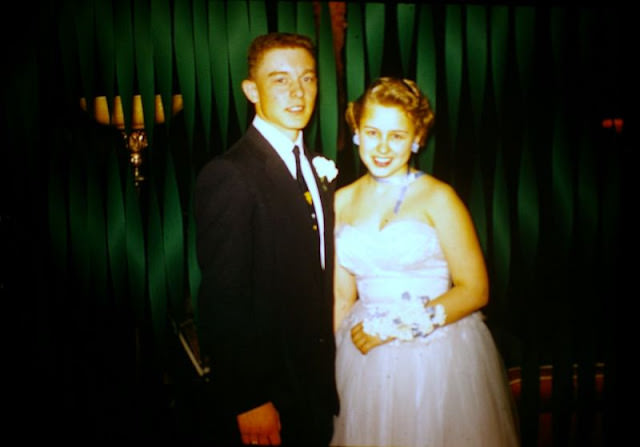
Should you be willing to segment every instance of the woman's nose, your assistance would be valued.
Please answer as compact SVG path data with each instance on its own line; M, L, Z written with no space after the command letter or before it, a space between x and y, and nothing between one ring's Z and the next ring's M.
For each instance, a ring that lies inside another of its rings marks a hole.
M386 139L381 139L381 140L377 148L377 151L382 154L386 154L387 153L391 150Z

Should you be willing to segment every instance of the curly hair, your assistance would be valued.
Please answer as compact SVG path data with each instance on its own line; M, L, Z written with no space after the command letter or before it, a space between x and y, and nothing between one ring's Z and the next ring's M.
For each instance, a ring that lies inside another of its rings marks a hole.
M268 51L273 49L290 48L299 48L306 49L315 60L315 47L313 41L307 36L299 34L279 32L273 32L267 34L261 35L255 38L252 42L248 50L248 73L250 78L254 77L256 68L260 62L263 55Z
M414 124L420 145L424 145L428 136L428 132L433 125L435 116L428 99L420 90L415 82L411 80L391 77L381 77L374 81L358 99L348 104L345 116L347 123L353 132L358 128L365 108L371 104L376 104L384 106L395 106L403 110Z

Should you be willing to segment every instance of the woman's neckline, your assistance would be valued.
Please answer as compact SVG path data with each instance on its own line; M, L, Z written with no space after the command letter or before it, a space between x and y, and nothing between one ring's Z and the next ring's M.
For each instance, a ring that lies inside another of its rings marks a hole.
M396 216L405 198L406 193L408 188L411 183L424 174L424 172L417 170L412 172L408 170L407 174L403 177L382 178L374 176L370 172L369 174L374 181L381 183L386 183L396 185L398 185L402 187L393 209L393 215Z
M411 183L425 173L417 169L416 171L410 171L405 175L401 176L385 177L380 177L376 176L369 172L368 174L375 182L380 183L393 185L400 186L405 186Z
M345 227L349 227L356 230L361 231L368 231L381 232L388 228L399 224L403 224L416 225L426 227L431 230L435 232L435 227L429 223L419 219L415 218L404 218L400 219L393 219L389 221L381 227L376 228L376 225L370 225L354 223L343 223L337 226L338 228Z

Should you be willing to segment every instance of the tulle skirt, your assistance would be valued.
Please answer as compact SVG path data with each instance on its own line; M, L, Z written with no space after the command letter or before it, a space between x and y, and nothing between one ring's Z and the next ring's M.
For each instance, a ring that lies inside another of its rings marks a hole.
M502 447L519 445L516 414L503 363L489 330L478 313L434 331L427 339L407 342L393 342L376 348L363 356L353 344L350 337L350 328L358 318L359 306L357 302L350 319L346 319L336 335L338 350L336 368L341 410L335 422L332 446L457 447Z

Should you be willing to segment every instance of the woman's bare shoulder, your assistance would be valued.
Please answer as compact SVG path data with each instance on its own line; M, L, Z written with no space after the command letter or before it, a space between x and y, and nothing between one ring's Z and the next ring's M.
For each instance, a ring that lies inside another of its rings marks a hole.
M457 194L453 187L446 182L430 174L425 174L418 179L417 184L420 194L424 199L433 200L446 200L451 199L451 195L456 196Z
M355 193L358 188L358 184L360 180L359 179L355 181L338 189L335 194L335 202L336 208L344 206L351 201Z

